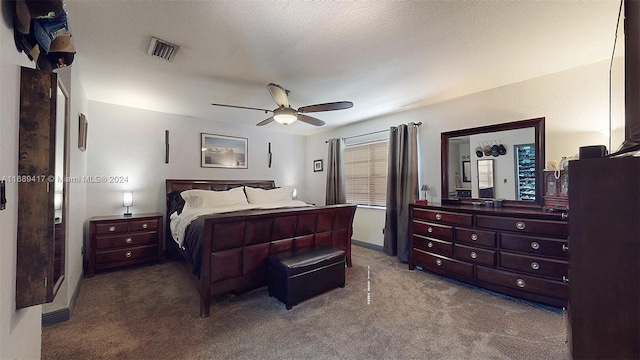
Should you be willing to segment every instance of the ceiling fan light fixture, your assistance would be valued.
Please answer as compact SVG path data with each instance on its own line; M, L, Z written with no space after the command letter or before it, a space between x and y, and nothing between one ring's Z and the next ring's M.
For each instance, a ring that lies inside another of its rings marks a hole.
M282 109L275 109L273 119L277 122L281 124L286 125L290 124L296 121L297 119L297 114L294 109L289 108L286 108Z

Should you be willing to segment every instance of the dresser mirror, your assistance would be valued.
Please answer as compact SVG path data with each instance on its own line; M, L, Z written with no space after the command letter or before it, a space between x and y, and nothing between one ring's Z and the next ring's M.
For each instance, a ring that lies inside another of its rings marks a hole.
M545 161L544 152L544 117L446 132L441 133L442 199L459 199L463 204L488 198L503 199L506 206L543 207L543 170Z

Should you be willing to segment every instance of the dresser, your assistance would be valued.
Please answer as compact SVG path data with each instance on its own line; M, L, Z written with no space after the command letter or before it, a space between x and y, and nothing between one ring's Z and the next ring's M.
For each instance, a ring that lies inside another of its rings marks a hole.
M410 204L410 244L409 269L419 267L426 271L431 272L494 291L525 299L555 306L565 306L568 298L568 223L565 213L549 213L542 210L522 208L488 208L469 205L428 205Z
M150 262L162 263L162 237L163 215L158 213L138 214L130 217L118 216L103 216L90 218L89 226L90 234L87 276L92 277L99 271Z

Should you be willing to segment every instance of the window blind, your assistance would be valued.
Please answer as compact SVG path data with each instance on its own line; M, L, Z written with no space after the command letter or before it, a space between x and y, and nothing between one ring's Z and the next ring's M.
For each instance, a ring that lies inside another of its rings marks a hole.
M382 206L386 206L387 169L388 165L388 140L383 140L362 144L352 145L345 147L345 170L347 190L347 202L361 205Z

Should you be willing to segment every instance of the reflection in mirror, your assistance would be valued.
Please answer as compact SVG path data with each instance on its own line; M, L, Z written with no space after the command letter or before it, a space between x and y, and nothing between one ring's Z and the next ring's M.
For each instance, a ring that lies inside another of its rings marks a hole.
M465 182L471 182L471 170L470 161L463 161L462 164L462 168L463 174L462 181Z
M55 287L53 291L55 295L64 278L65 252L66 237L65 234L65 202L66 184L68 183L63 180L68 176L66 160L67 145L66 140L66 129L68 110L68 97L62 83L58 79L56 113L55 156L54 187L54 217L53 221L54 231L54 264L53 275Z
M487 197L504 199L506 205L534 207L542 207L542 199L544 156L544 118L532 119L441 133L442 198L461 198L462 202L470 202L474 199ZM492 160L493 180L493 193L489 196L484 196L488 190L480 191L478 160ZM465 161L471 161L470 172L466 176ZM465 182L466 177L471 182Z
M478 160L478 190L480 198L494 198L494 162L492 158L487 160Z

